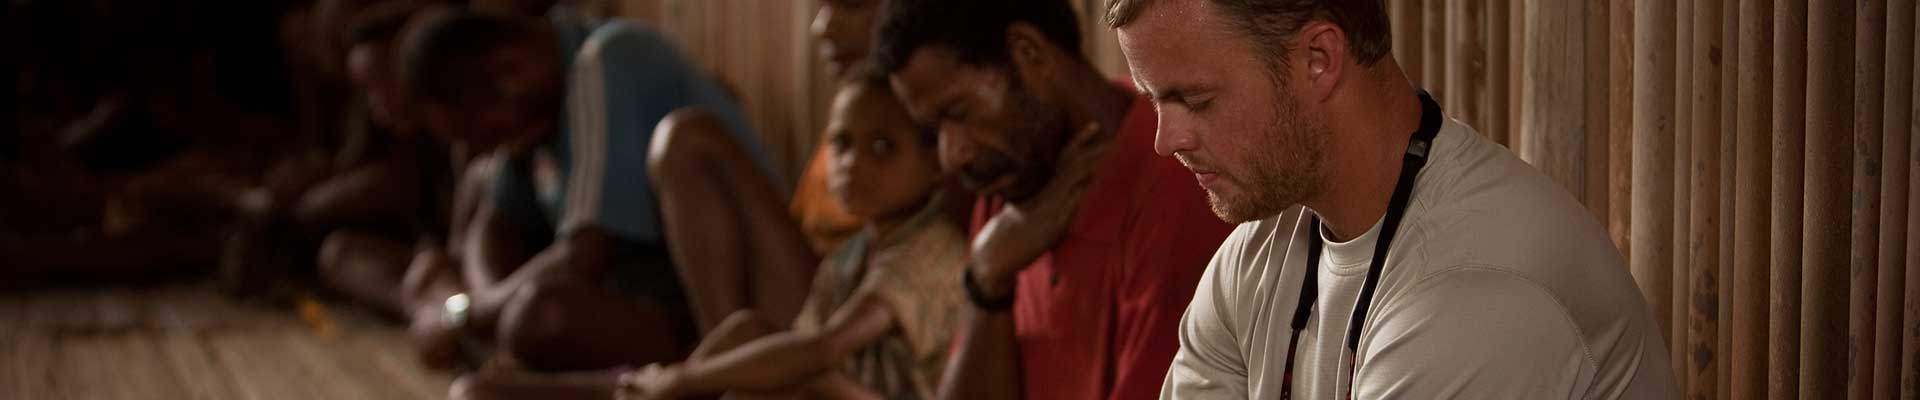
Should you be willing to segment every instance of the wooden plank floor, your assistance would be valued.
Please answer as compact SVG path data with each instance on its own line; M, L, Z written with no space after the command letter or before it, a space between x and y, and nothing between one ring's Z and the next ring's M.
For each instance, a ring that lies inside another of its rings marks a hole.
M439 399L445 397L452 375L427 371L414 362L402 328L350 307L334 306L324 309L332 329L320 329L300 318L291 310L231 301L206 284L176 284L167 286L45 289L0 292L0 399Z

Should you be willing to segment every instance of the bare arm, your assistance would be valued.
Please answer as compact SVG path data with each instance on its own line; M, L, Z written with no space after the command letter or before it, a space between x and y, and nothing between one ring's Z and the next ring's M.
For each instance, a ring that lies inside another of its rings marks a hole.
M964 335L946 369L936 397L940 399L1019 399L1022 395L1013 318L1011 312L993 312L970 307ZM1011 285L1007 285L997 295L993 289L983 288L991 295L1003 296L1012 291Z
M470 295L473 301L471 315L475 325L490 332L492 324L516 291L545 281L564 280L584 282L597 282L603 279L611 253L613 238L597 228L588 227L579 229L567 237L559 239L498 281L488 286L474 287Z
M1110 136L1101 136L1099 124L1089 124L1076 133L1072 142L1063 152L1061 166L1054 177L1040 193L1022 203L1008 204L986 223L974 237L967 267L985 297L1003 300L1015 294L1018 273L1050 250L1070 226L1086 187L1112 141ZM1019 399L1022 395L1021 369L1012 313L989 311L973 307L966 323L966 333L948 366L937 394L940 399Z
M306 191L292 208L292 217L301 223L326 225L375 221L385 218L401 218L418 209L418 205L423 199L418 170L402 160L383 160L379 162L353 168L320 182Z
M844 377L815 381L831 371L835 365L858 349L880 339L895 328L895 317L891 309L878 295L863 289L841 307L821 330L809 332L781 332L758 339L727 352L666 369L657 375L656 387L647 391L661 398L676 398L680 396L718 393L730 390L757 391L772 391L811 383L814 391L845 389L844 384L852 382Z
M501 216L494 201L482 200L477 211L467 226L466 237L460 250L467 287L477 290L494 286L520 265L532 258L534 250L526 239L529 235L525 227L516 226Z

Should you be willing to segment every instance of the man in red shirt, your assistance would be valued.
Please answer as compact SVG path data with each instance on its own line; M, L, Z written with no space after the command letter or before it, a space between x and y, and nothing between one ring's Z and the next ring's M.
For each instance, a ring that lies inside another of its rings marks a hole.
M919 122L939 126L942 164L983 196L975 210L972 260L963 281L974 308L939 391L943 398L1155 399L1177 345L1177 325L1209 258L1231 228L1212 216L1203 193L1177 161L1152 154L1157 120L1151 104L1128 88L1105 79L1082 55L1076 16L1067 1L982 0L978 1L898 0L890 4L882 20L875 57Z

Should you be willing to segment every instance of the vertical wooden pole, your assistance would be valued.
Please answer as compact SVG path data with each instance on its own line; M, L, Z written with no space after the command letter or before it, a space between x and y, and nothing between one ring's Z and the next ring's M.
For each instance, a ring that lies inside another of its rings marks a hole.
M1737 131L1745 135L1738 143L1734 246L1735 282L1732 347L1730 360L1731 378L1730 397L1736 399L1761 399L1767 395L1768 364L1769 202L1772 198L1771 181L1773 58L1772 0L1738 1L1740 12L1740 36L1751 39L1739 41L1739 70Z
M1737 102L1738 96L1740 43L1750 41L1739 38L1739 0L1723 0L1721 7L1721 35L1719 48L1723 56L1717 58L1720 65L1720 121L1719 130L1720 152L1718 181L1720 189L1719 200L1718 273L1717 343L1715 357L1718 400L1731 400L1731 369L1733 301L1735 286L1734 242L1733 233L1738 193L1736 183L1738 152L1738 142L1742 140L1738 125Z
M1669 328L1672 324L1672 263L1673 195L1672 191L1674 86L1675 63L1671 55L1675 42L1675 5L1663 0L1636 0L1635 5L1633 134L1632 175L1634 183L1632 202L1631 269L1658 321L1668 347L1678 346Z
M1573 88L1583 88L1587 78L1584 46L1568 46L1567 43L1584 43L1586 7L1533 7L1528 9L1527 28L1525 39L1528 70L1532 72L1523 81L1522 101L1528 110L1522 118L1524 139L1520 143L1520 156L1544 172L1577 198L1584 198L1585 182L1586 108L1583 90L1569 90Z
M1690 242L1691 222L1690 213L1691 199L1692 119L1693 67L1693 0L1676 0L1676 39L1674 43L1673 57L1675 61L1675 90L1667 95L1674 98L1674 135L1669 139L1674 149L1673 163L1667 167L1672 172L1673 198L1672 231L1664 238L1672 242L1671 287L1671 319L1668 324L1673 336L1670 358L1683 394L1688 386L1687 360L1691 358L1687 319L1690 310L1691 276Z
M1488 37L1488 47L1485 53L1487 60L1486 89L1487 103L1484 107L1486 117L1480 122L1486 125L1481 131L1497 143L1505 144L1514 127L1507 123L1513 98L1509 96L1509 88L1513 86L1514 77L1510 63L1511 57L1512 37L1507 27L1510 18L1511 2L1504 0L1494 0L1487 3L1487 13L1482 25Z
M1848 366L1845 383L1848 399L1865 400L1872 396L1875 329L1879 237L1881 129L1884 99L1881 87L1884 73L1886 0L1861 0L1855 2L1856 9L1853 30L1852 100L1851 164L1850 217L1848 288L1846 351Z
M1431 0L1423 2L1420 12L1423 19L1422 26L1424 30L1422 35L1424 52L1423 57L1422 74L1426 80L1426 86L1436 101L1441 101L1449 116L1456 115L1451 105L1444 102L1450 95L1451 88L1447 87L1445 67L1447 56L1447 23L1445 15L1446 0Z
M1424 21L1422 0L1391 0L1389 4L1394 39L1393 43L1396 53L1396 59L1400 61L1409 78L1417 87L1430 88L1430 83L1423 74L1425 52L1423 35L1424 31L1423 25Z
M1509 22L1505 25L1511 39L1509 54L1509 69L1512 79L1508 89L1508 97L1510 101L1510 111L1507 115L1510 130L1503 143L1517 152L1523 139L1525 129L1521 121L1522 116L1531 111L1521 99L1524 82L1530 77L1526 65L1526 46L1524 42L1526 35L1528 0L1511 0L1509 10Z
M1802 237L1804 199L1797 195L1804 189L1806 80L1807 76L1807 0L1774 0L1773 99L1772 193L1782 193L1773 197L1771 212L1771 243L1768 357L1768 399L1795 399L1799 397L1800 368L1799 343L1800 338Z
M1915 4L1911 1L1893 1L1888 3L1886 38L1883 140L1881 165L1885 184L1882 188L1878 253L1876 317L1874 335L1873 398L1898 398L1904 296L1906 290L1903 264L1906 258L1905 245L1909 233L1904 224L1910 211L1907 206L1910 153L1906 150L1913 138L1911 127L1913 101Z
M1609 112L1611 90L1610 71L1604 64L1609 52L1610 5L1603 1L1586 2L1588 10L1583 22L1585 30L1583 62L1585 87L1585 128L1584 183L1584 201L1597 221L1606 221L1609 216L1610 193L1608 193L1610 173L1608 166L1610 159Z
M1448 114L1465 122L1470 126L1478 128L1473 110L1465 104L1467 90L1463 87L1469 84L1472 56L1467 30L1472 29L1470 20L1466 19L1466 9L1471 2L1441 2L1442 11L1441 20L1446 22L1441 42L1445 50L1442 68L1444 85L1447 89L1440 100Z
M1610 40L1608 61L1610 86L1609 118L1609 174L1610 190L1608 227L1614 243L1621 250L1623 258L1631 259L1632 251L1630 242L1633 189L1632 157L1634 125L1634 68L1635 17L1633 0L1610 0Z
M1802 260L1801 373L1800 393L1803 398L1840 398L1846 391L1847 359L1849 232L1848 216L1851 170L1852 104L1854 6L1850 0L1810 0L1808 10L1808 74L1806 118L1805 227L1802 237L1805 247Z
M1719 0L1693 0L1692 21L1692 57L1693 83L1688 98L1692 104L1692 124L1688 135L1691 139L1690 176L1691 180L1688 243L1687 250L1690 270L1687 303L1688 346L1687 350L1688 398L1711 399L1719 397L1717 366L1719 254L1718 244L1719 190L1720 81L1719 44L1722 15Z
M1911 90L1908 135L1908 164L1906 233L1904 316L1902 326L1902 333L1900 377L1900 398L1907 399L1920 398L1920 329L1916 329L1916 325L1920 325L1920 90ZM1916 9L1916 17L1910 24L1914 33L1914 79L1920 82L1920 9ZM1915 83L1914 88L1920 88L1920 83Z

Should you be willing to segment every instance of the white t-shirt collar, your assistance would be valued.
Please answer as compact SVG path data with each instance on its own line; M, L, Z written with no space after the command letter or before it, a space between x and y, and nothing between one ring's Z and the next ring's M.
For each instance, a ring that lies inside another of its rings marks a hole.
M1327 228L1323 226L1317 236L1324 244L1324 260L1333 268L1336 273L1347 274L1364 270L1372 259L1381 229L1384 221L1384 217L1374 223L1368 231L1359 236L1345 242L1337 242L1328 237Z

